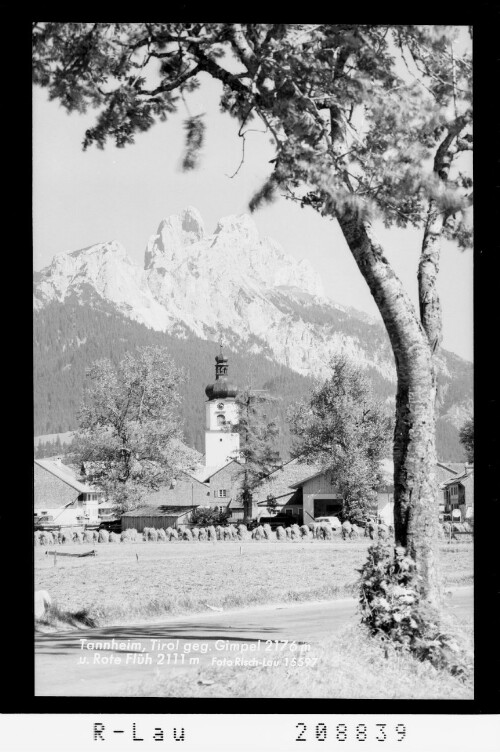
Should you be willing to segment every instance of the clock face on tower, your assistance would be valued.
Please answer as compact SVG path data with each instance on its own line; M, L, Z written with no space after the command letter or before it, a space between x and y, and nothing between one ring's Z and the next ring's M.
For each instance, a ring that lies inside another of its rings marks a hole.
M224 403L220 402L217 405L217 409L219 409L220 410L224 408Z

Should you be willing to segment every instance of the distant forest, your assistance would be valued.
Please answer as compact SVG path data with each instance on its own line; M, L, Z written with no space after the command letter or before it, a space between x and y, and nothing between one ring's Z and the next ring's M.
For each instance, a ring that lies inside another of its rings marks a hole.
M57 434L77 429L77 416L84 392L85 370L94 360L107 358L116 363L127 353L145 345L158 345L166 348L175 364L184 369L186 376L182 386L184 433L185 442L203 453L205 420L205 386L215 380L214 359L219 349L217 343L199 339L193 335L184 339L150 329L110 311L100 310L74 302L61 304L53 302L34 314L34 435ZM225 346L224 351L229 359L229 376L241 388L248 386L268 391L279 400L269 404L268 414L279 426L279 450L283 460L289 457L292 439L286 417L287 408L307 395L313 384L312 378L302 376L262 354L235 352ZM441 459L460 461L466 457L458 440L458 432L450 423L439 419L437 431L438 455ZM394 394L394 386L374 369L368 369L374 392L384 399ZM57 439L37 444L36 457L49 456L60 453L63 447ZM450 384L445 401L460 394L465 387Z

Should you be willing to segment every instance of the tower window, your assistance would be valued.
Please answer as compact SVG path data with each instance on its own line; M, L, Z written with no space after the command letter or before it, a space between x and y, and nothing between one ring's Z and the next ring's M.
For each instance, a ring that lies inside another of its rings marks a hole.
M226 421L224 415L220 414L217 414L216 418L217 420L217 425L225 425L226 423Z

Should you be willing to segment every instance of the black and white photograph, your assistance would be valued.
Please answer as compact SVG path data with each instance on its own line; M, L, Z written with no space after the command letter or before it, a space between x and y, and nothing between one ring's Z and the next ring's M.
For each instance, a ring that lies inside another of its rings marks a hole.
M32 24L33 100L33 407L34 685L36 698L131 698L397 700L474 700L474 413L472 25L38 22ZM405 726L395 724L389 730L358 727L375 749L383 732L404 749ZM294 736L306 742L306 729L297 728Z

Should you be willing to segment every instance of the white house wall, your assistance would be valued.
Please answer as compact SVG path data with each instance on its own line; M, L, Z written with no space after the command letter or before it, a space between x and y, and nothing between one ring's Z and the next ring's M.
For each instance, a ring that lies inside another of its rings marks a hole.
M387 525L394 525L394 508L393 493L379 492L377 501L378 515L381 518L383 523Z

